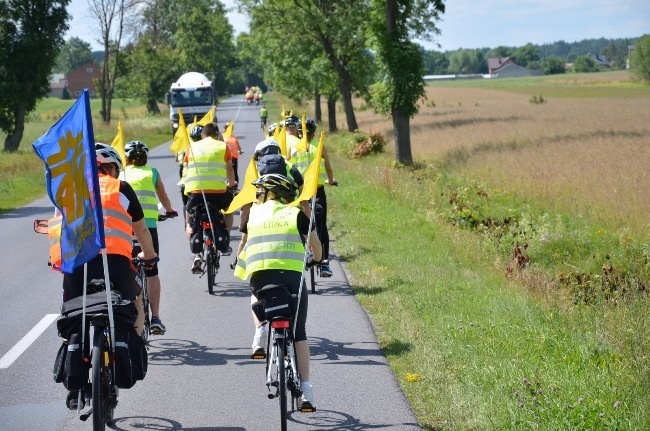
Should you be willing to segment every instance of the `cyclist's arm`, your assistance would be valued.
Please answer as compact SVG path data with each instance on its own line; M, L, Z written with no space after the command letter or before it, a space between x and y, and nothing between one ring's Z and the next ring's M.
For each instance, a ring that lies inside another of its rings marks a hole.
M315 224L312 224L312 231L309 237L309 244L311 248L314 260L318 262L322 260L322 245L318 237L317 233L315 229ZM300 234L306 237L308 232L309 226L309 219L303 212L299 212L297 220L298 229Z
M327 150L327 149L324 145L322 152L322 156L324 160L324 164L328 179L328 184L332 184L336 182L335 181L334 176L329 157Z

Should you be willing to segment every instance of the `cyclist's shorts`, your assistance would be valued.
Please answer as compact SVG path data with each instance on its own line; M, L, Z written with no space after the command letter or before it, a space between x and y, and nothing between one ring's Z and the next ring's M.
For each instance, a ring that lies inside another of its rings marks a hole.
M223 210L228 208L234 198L234 196L231 191L227 191L223 193L206 193L205 198L208 203L213 203L218 208ZM191 210L196 206L204 203L202 193L193 193L189 195L186 207L187 212L189 213L193 212Z

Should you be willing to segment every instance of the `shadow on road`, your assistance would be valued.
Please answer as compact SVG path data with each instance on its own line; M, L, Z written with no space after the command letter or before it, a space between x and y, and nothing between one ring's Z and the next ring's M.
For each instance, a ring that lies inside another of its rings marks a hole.
M54 205L48 206L42 206L34 207L26 206L18 208L13 209L7 208L0 208L0 218L18 218L32 216L36 214L48 213L53 214L54 212ZM28 225L27 230L31 229L31 225Z
M205 366L224 365L231 361L251 360L249 354L231 354L222 352L235 351L242 351L242 348L219 348L207 347L191 341L175 339L152 339L148 342L149 352L149 365L178 365Z
M358 431L376 429L404 429L408 428L421 429L417 423L389 424L375 424L365 423L348 414L341 412L326 410L317 410L316 412L308 414L303 414L296 412L290 414L289 419L295 423L307 425L313 430L326 431Z
M380 349L376 343L367 342L361 343L347 343L334 341L326 338L318 337L309 337L309 342L312 361L338 361L338 363L364 365L379 365L386 366L384 352ZM352 344L356 346L360 344L371 346L368 348L352 347ZM374 359L375 358L382 358L382 360Z
M183 430L186 431L246 431L246 429L241 427L224 426L189 428L185 427L180 423L170 419L151 417L127 417L125 418L116 418L114 424L109 428L116 430L127 431L146 430L169 431Z

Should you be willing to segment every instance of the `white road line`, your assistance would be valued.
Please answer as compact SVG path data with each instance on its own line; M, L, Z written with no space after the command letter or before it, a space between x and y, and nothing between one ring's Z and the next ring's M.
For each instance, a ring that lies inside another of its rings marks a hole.
M11 349L0 359L0 369L8 368L31 344L36 340L59 315L60 314L48 314L35 326Z

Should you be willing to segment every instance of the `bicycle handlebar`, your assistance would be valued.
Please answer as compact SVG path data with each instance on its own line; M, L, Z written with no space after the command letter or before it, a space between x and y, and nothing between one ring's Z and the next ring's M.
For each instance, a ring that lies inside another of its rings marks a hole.
M166 212L165 214L158 214L158 221L163 221L169 218L174 218L178 216L178 212L175 210L174 210L170 212Z

